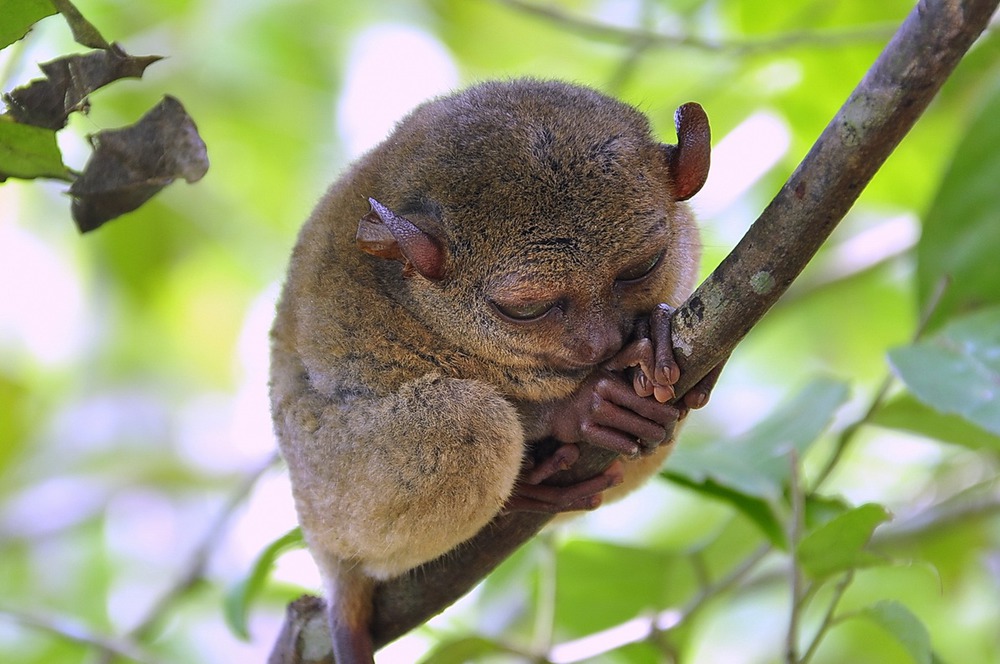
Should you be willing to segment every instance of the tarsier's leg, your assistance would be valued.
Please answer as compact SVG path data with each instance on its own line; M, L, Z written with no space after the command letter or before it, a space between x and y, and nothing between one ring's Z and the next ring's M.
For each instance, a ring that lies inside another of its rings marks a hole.
M368 664L373 661L374 651L370 630L374 585L375 581L364 573L357 565L327 557L320 565L325 577L328 595L328 620L337 664Z

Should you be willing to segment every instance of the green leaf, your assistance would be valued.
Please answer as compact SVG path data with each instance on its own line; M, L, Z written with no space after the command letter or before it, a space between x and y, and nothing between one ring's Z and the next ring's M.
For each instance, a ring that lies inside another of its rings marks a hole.
M1000 452L1000 437L986 431L958 415L942 413L920 402L910 394L902 394L878 409L873 415L870 421L876 425L917 434L930 438L974 449L982 449Z
M663 605L668 582L676 559L662 551L597 541L571 540L560 547L557 574L556 614L560 625L571 635L588 634L629 619L640 613ZM600 598L601 610L596 612L593 607L593 598ZM622 570L621 574L608 574L613 569Z
M17 490L3 481L4 474L12 463L29 444L27 436L31 429L32 418L30 405L32 396L24 383L23 379L0 372L0 412L6 413L0 420L0 440L6 441L0 447L0 487L0 496L9 490Z
M908 609L897 601L888 601L879 602L861 611L858 615L867 619L878 625L891 635L898 641L917 664L931 664L938 660L932 650L929 633L921 621Z
M680 446L671 457L663 474L667 479L710 496L727 501L754 521L776 545L785 546L782 520L775 509L781 503L790 472L789 454L793 449L801 457L826 429L836 411L847 399L846 384L829 379L818 379L809 384L800 394L777 409L765 420L746 433L734 439L721 440L697 447Z
M932 321L935 327L953 315L974 307L1000 303L1000 261L996 260L1000 247L1000 199L997 195L997 184L1000 180L1000 152L996 148L1000 141L1000 87L997 87L980 112L963 132L964 138L960 143L923 224L922 234L917 249L917 276L921 301L926 301L942 277L949 274L951 282L934 314Z
M46 177L67 180L71 179L69 171L62 161L62 156L56 141L55 132L51 130L17 123L0 116L0 183L11 177L27 179Z
M303 536L300 528L295 528L273 542L262 551L255 562L249 575L231 588L224 598L224 614L228 626L237 636L248 641L250 636L247 624L250 606L264 587L276 560L288 551L305 547Z
M837 573L864 566L870 566L885 563L883 559L865 550L868 543L876 527L891 517L885 508L876 504L865 504L835 517L806 535L798 544L796 555L805 573L812 579L819 580Z
M56 13L56 9L50 0L0 0L0 49L5 48L23 37L37 21Z
M1000 435L1000 307L994 307L954 321L932 338L890 351L889 360L895 372L917 399L940 412L956 414L994 434Z
M437 646L421 660L421 664L463 664L467 662L480 661L488 655L511 653L510 649L496 642L483 637L472 636L460 638L450 641L446 641Z

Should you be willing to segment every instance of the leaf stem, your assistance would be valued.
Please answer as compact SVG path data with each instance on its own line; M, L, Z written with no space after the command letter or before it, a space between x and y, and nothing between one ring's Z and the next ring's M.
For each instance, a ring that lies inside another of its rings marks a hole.
M805 653L799 661L799 664L807 664L813 657L826 634L836 621L834 615L837 607L844 594L854 579L855 571L852 569L845 573L834 589L834 593L828 606L821 623L818 629Z
M790 594L790 612L786 640L786 664L795 664L799 661L797 644L801 610L804 604L803 578L797 555L797 547L804 529L804 507L805 499L800 480L800 471L797 451L793 449L790 454L790 491L791 512L788 525L788 544L790 560L789 574Z

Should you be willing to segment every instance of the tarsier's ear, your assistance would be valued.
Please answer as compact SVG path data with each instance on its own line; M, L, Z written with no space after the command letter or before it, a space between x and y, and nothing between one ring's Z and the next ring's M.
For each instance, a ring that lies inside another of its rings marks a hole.
M707 179L710 163L710 129L707 116L699 104L692 102L679 106L674 117L678 140L677 145L664 145L675 200L684 201L696 194L702 187Z
M372 208L359 222L356 238L357 246L363 251L377 257L400 261L404 266L404 271L414 270L425 278L436 281L444 278L446 261L446 250L443 242L429 232L421 229L405 217L397 214L373 198L368 198Z

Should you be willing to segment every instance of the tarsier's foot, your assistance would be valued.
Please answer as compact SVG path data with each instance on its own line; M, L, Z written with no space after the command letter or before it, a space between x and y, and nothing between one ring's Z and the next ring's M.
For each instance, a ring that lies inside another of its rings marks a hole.
M621 461L616 460L601 474L568 486L556 486L540 484L545 480L558 472L567 469L576 462L580 454L578 446L574 444L565 444L556 449L550 456L523 470L513 494L505 506L504 511L528 511L550 513L555 513L594 509L602 503L604 491L621 483L623 479L623 467Z

